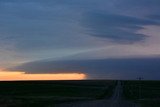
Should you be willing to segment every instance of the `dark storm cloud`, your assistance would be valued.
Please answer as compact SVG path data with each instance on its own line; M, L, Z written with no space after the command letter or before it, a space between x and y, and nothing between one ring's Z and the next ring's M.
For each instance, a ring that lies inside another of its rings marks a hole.
M84 25L87 29L88 34L92 36L102 37L104 38L108 38L116 42L128 41L131 42L137 41L145 39L146 36L147 38L147 35L145 35L137 33L135 32L141 29L143 29L143 26L148 25L159 25L160 23L157 22L152 20L139 18L129 16L121 15L109 14L102 12L104 13L98 12L93 12L91 13L87 13L86 15L83 23Z
M154 7L159 6L160 2L159 0L137 0L139 1L135 0L117 0L117 3L119 1L125 5L126 4L128 4L128 6L133 6L131 7L138 6L146 6L144 7L150 6L147 8L152 7ZM127 6L126 5L126 7L127 7Z
M156 14L159 14L159 8L160 10L159 4L160 6L160 1L158 0L115 0L116 2L116 6L121 10L119 11L124 11L124 13L128 11L128 12L132 12L129 14L136 13L137 13L137 16L140 12L143 16L147 11L147 14L154 14L152 13Z
M113 0L110 7L106 4L108 3L104 3L104 5L107 5L106 7L104 7L101 5L103 9L102 8L103 11L96 10L89 12L84 15L84 19L85 17L83 24L86 28L87 29L87 33L92 36L101 37L110 39L115 42L123 42L127 41L132 43L138 41L143 40L148 36L146 35L145 35L137 33L137 31L143 29L144 26L151 25L158 25L160 24L158 20L160 15L159 11L160 9L160 1L158 0ZM153 15L151 14L155 14L154 17L150 18L149 15Z
M0 24L1 22L0 31L1 35L0 36L0 41L6 41L7 44L11 44L15 46L15 50L20 51L30 51L51 49L68 48L87 47L81 42L86 40L84 35L83 40L79 41L78 43L73 41L77 38L76 35L81 35L86 34L97 37L110 39L116 42L126 41L133 42L145 39L146 35L141 34L137 34L136 31L142 29L144 25L157 25L156 21L147 20L143 18L137 18L125 15L122 13L131 14L134 12L140 13L144 11L136 10L136 8L141 6L145 8L149 13L149 9L155 11L146 15L154 14L157 15L159 11L157 13L159 1L155 0L151 1L152 0L137 0L139 1L131 0L97 0L46 0L48 1L40 0L6 0L0 0ZM80 27L88 28L84 31L79 31ZM76 26L75 23L79 22L80 24ZM148 6L152 6L152 9L146 7ZM125 12L129 11L129 13ZM78 13L84 14L82 15Z
M1 0L0 3L0 24L1 22L0 31L0 41L4 41L8 44L10 44L14 45L14 50L19 51L29 51L42 50L65 48L74 48L72 44L77 48L78 47L83 44L75 44L73 40L71 39L76 39L72 36L74 35L78 35L79 34L74 32L76 32L76 28L74 22L75 21L77 16L74 10L70 9L68 6L64 5L66 3L61 1L61 2L49 0L45 2L41 0L39 2L35 0L23 0L25 1L17 0L11 0L5 1L7 0ZM75 29L71 28L74 27Z
M150 19L160 21L160 14L158 15L152 15L148 16Z
M160 65L160 59L159 57L157 58L129 58L109 59L89 60L71 60L51 61L46 61L48 60L41 61L37 61L33 62L25 63L21 65L16 67L10 68L7 70L18 71L24 71L27 73L72 73L77 72L86 73L88 76L88 78L99 78L97 79L105 78L130 79L136 79L136 77L141 76L142 76L146 79L159 79L159 77L160 71L159 73Z

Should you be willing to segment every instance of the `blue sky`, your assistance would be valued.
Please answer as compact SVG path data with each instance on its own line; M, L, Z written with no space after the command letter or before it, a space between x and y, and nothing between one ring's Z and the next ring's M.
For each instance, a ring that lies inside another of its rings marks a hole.
M133 79L139 76L143 76L147 79L159 79L158 75L160 74L158 71L159 69L157 63L153 60L158 60L160 53L160 12L159 14L160 6L160 0L85 0L21 0L0 0L0 64L1 68L13 71L21 70L27 73L58 73L79 71L80 72L87 73L89 78L127 78ZM115 64L118 69L113 69ZM131 60L132 65L128 65ZM97 65L93 69L93 65ZM113 65L109 66L111 62ZM123 62L124 65L120 64Z

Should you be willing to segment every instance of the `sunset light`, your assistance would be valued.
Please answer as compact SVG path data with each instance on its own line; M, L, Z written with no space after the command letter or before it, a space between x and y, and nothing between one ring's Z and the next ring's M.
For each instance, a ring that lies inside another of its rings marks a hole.
M81 80L86 78L86 74L80 73L66 73L50 74L25 74L25 72L20 72L16 71L18 72L3 71L1 69L0 74L0 81L7 81L22 80Z

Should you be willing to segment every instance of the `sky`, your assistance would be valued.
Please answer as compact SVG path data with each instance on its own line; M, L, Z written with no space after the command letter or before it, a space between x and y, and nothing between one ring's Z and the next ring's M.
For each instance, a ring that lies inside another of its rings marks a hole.
M48 80L83 79L137 79L137 77L142 77L145 79L160 80L160 11L160 0L0 0L0 75L0 80Z

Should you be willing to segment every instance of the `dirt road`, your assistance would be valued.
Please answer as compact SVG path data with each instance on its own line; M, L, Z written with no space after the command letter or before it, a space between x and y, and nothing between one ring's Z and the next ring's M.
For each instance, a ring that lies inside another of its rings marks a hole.
M122 98L122 96L123 92L122 94L123 89L120 81L118 81L117 86L116 85L115 90L112 97L108 100L108 99L99 100L89 101L82 102L72 103L58 105L55 107L139 107L139 106L132 102L127 101Z

